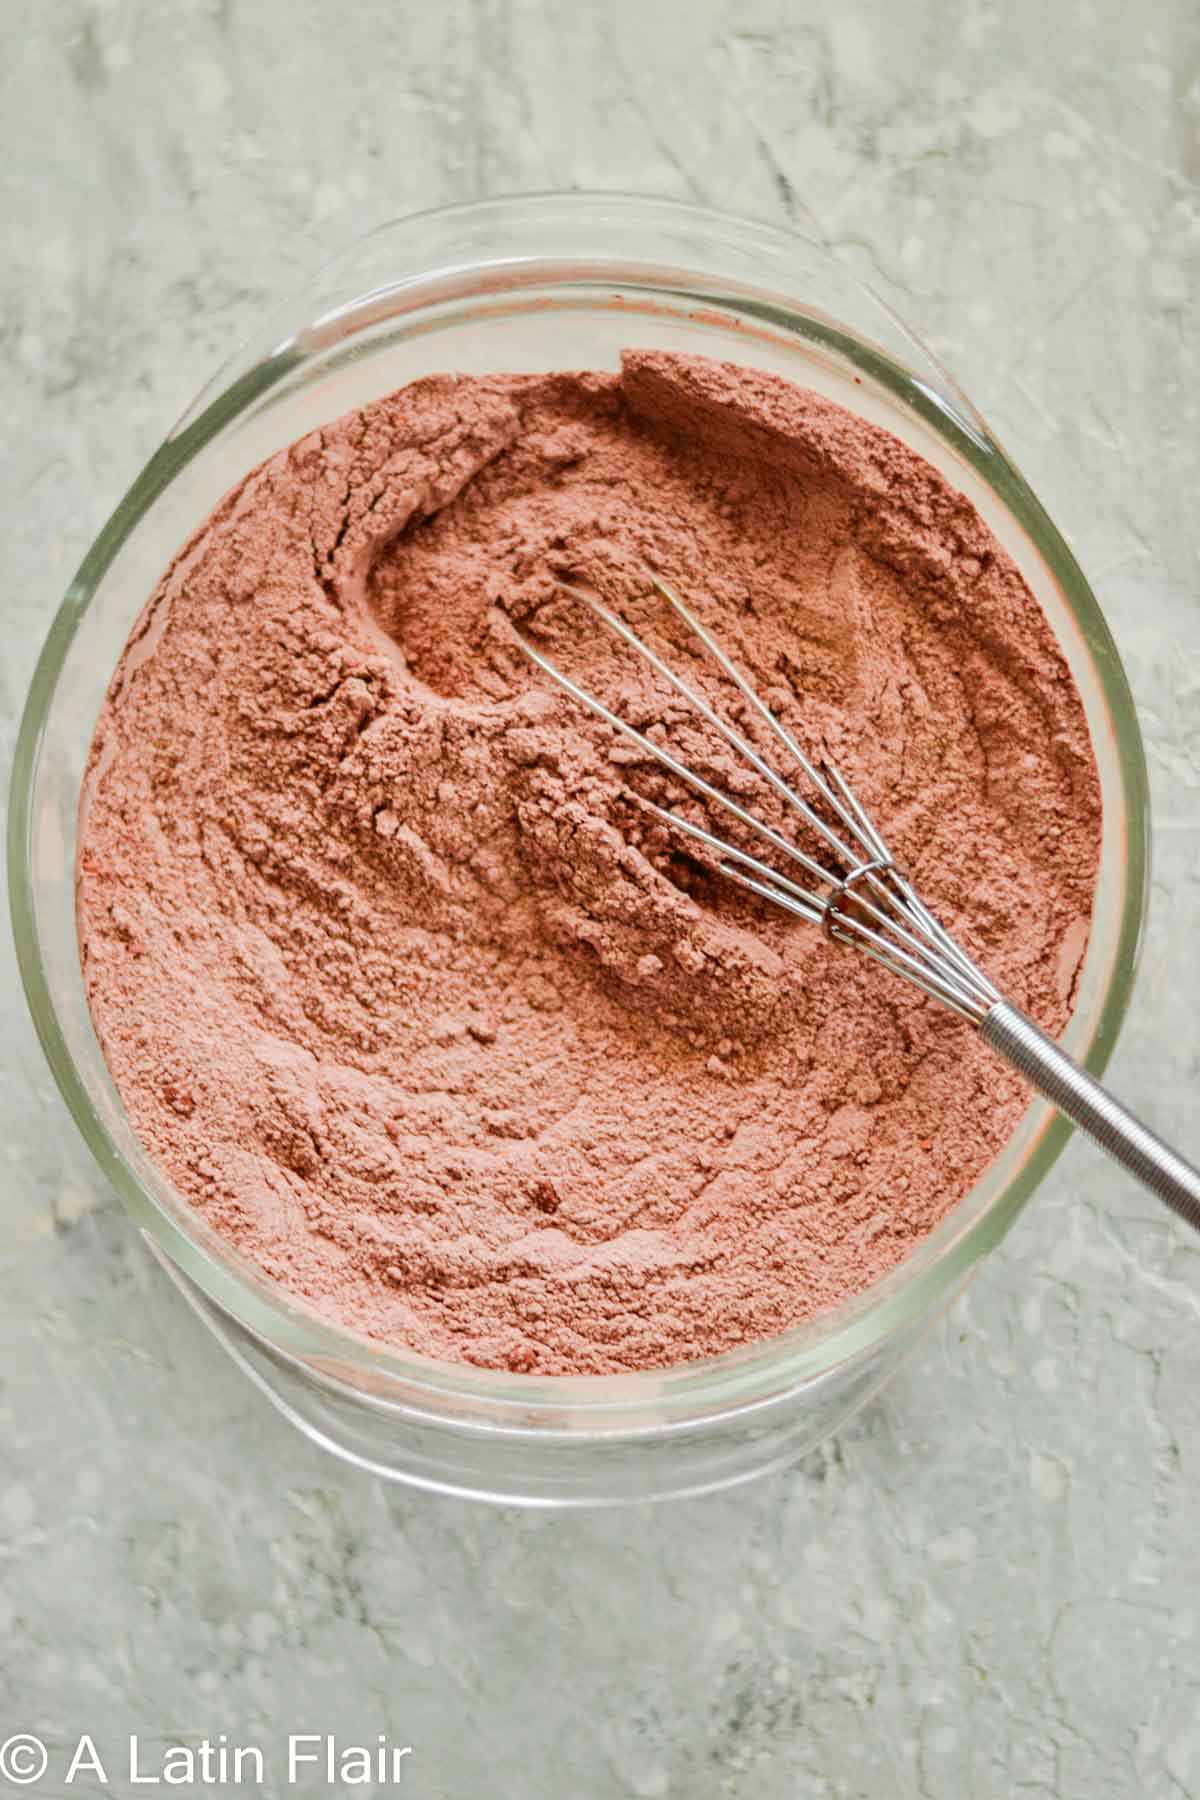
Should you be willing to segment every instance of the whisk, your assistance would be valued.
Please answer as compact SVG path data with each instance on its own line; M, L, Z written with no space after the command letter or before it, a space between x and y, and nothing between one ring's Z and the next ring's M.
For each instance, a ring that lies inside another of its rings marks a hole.
M814 854L698 773L579 685L514 628L514 635L523 652L566 693L711 803L738 821L763 853L755 855L681 814L639 797L645 808L678 834L705 847L725 876L782 910L815 925L834 943L854 947L963 1018L1037 1091L1196 1229L1200 1231L1200 1172L1139 1121L999 990L935 917L891 855L883 836L838 770L825 758L818 768L682 598L649 570L645 578L737 689L808 784L812 799L796 791L746 738L604 603L581 587L562 581L560 590L583 605L652 667L760 777L804 826Z

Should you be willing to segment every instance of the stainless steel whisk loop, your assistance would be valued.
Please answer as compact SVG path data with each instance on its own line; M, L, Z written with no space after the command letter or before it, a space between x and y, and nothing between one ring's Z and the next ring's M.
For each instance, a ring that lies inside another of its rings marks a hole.
M832 762L814 763L705 626L672 588L648 570L647 583L682 621L808 781L822 810L804 797L768 763L755 746L608 606L579 586L562 581L559 588L584 606L662 677L803 822L822 847L815 856L624 719L560 669L514 627L513 636L527 656L579 705L592 712L707 801L734 818L791 872L721 837L704 824L638 795L639 804L671 829L717 856L719 871L762 899L819 927L831 941L856 948L975 1026L982 1038L1042 1095L1200 1232L1200 1172L1142 1124L999 990L935 917L895 861L877 827Z
M843 901L851 894L858 881L874 874L882 874L896 870L896 865L888 858L877 857L859 864L851 870L837 883L824 903L822 922L822 928L829 941L839 941L836 929Z

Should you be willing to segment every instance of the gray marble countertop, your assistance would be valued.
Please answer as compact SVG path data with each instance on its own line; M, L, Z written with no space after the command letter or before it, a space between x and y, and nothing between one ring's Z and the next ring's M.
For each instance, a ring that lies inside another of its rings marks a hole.
M1067 1797L1200 1796L1200 1246L1080 1142L944 1323L878 1401L820 1455L747 1491L655 1509L570 1516L519 1514L414 1496L342 1469L276 1419L181 1306L88 1160L43 1065L6 950L0 1095L5 1170L0 1258L0 1733L156 1745L205 1733L273 1746L295 1730L412 1744L399 1793L518 1800ZM701 199L818 231L924 330L993 422L1076 549L1111 620L1136 691L1151 758L1157 840L1152 913L1139 994L1113 1069L1114 1082L1168 1137L1199 1142L1196 937L1200 916L1200 456L1200 18L1186 0L973 3L732 0L553 7L548 0L355 0L5 0L0 7L0 449L7 563L0 713L7 752L40 642L73 565L150 450L230 345L332 248L398 212L523 187L618 186Z

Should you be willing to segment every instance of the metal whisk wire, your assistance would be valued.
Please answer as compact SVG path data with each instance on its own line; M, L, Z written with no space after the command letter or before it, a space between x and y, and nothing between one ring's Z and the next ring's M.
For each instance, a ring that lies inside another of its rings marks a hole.
M898 868L882 836L838 770L827 761L822 773L679 594L651 573L647 579L739 691L805 775L837 823L833 824L774 770L752 743L609 607L583 588L562 581L559 589L587 608L671 685L806 824L836 861L829 867L681 761L580 686L517 631L515 637L526 654L569 695L803 871L817 887L803 887L776 868L684 816L641 797L640 804L674 830L702 844L719 858L720 872L767 901L822 927L833 941L852 942L866 954L975 1023L999 997L996 989L929 912Z
M683 814L636 795L644 810L715 856L721 873L768 902L821 928L832 941L852 946L971 1023L990 1046L1109 1154L1200 1232L1200 1172L1149 1130L1001 993L937 919L897 865L875 823L835 766L826 758L818 768L702 622L671 587L649 570L646 581L688 629L807 780L820 807L796 791L750 741L608 606L580 586L560 581L559 590L587 608L674 689L769 787L819 842L816 856L656 742L571 678L513 626L518 646L559 688L705 799L738 821L757 841L807 877L809 885Z

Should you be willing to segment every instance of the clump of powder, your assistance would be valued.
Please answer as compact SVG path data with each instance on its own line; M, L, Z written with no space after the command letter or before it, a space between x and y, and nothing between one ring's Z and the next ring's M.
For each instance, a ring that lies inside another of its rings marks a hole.
M609 1371L667 1365L768 1336L844 1299L894 1266L971 1185L1023 1110L1021 1086L960 1023L871 964L765 907L689 857L639 801L680 802L660 768L551 690L512 643L510 619L634 723L723 784L742 779L686 706L560 590L563 575L607 598L660 650L688 659L644 576L648 564L687 595L809 752L833 756L929 899L1010 994L1053 1032L1064 1024L1087 935L1099 839L1098 785L1081 704L1048 625L1015 568L967 501L896 438L788 382L702 359L632 352L620 372L425 380L313 433L250 474L200 529L153 594L110 687L86 780L77 886L83 964L94 1022L129 1116L150 1153L208 1222L319 1313L375 1338L436 1356L528 1372Z

